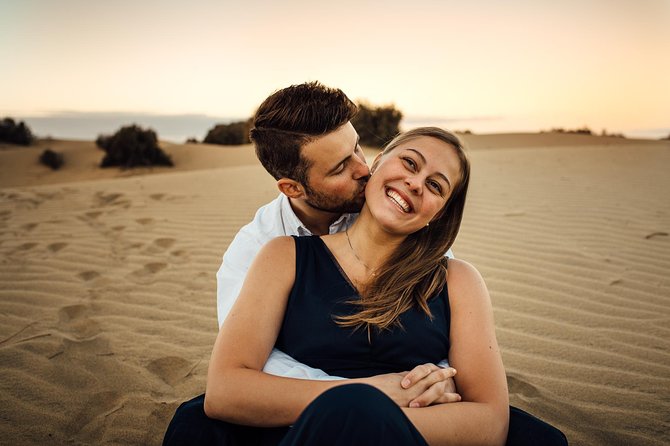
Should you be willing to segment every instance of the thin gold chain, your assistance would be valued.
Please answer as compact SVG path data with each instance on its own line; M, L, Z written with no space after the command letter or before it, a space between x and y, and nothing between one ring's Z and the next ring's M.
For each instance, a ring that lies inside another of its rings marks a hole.
M345 234L350 248L353 254L358 261L370 272L372 276L376 276L376 270L372 268L371 268L364 262L362 260L357 254L355 250L352 245L348 232L348 228L345 229Z

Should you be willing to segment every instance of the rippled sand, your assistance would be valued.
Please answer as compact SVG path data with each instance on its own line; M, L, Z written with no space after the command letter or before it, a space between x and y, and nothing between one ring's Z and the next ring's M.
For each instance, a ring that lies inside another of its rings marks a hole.
M68 155L64 169L54 173L34 163L40 149L0 149L0 413L2 438L9 444L158 444L178 403L203 392L209 355L216 334L215 275L223 252L239 227L249 220L258 206L276 197L273 181L256 163L251 147L230 149L200 145L166 147L178 163L178 169L146 169L138 173L96 169L100 157L92 143L51 142ZM670 143L567 135L475 135L465 137L473 164L470 200L454 253L478 266L486 280L494 302L497 330L510 385L511 402L562 428L573 445L661 445L670 443L670 178Z

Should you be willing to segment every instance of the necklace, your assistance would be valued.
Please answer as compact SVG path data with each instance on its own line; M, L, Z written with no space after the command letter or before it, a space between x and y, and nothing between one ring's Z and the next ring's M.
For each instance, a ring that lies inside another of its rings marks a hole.
M376 270L372 268L371 268L364 262L362 260L357 254L355 250L352 245L348 232L348 228L345 229L345 234L350 248L354 256L370 273L373 277L376 276Z

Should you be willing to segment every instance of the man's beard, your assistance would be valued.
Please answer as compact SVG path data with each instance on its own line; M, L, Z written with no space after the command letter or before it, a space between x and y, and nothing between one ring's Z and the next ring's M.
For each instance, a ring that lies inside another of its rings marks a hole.
M314 190L309 185L303 184L307 197L304 202L313 208L322 211L340 214L347 213L359 213L365 201L365 195L359 192L365 191L365 185L368 181L362 181L360 189L351 197L346 198L340 197L329 197Z

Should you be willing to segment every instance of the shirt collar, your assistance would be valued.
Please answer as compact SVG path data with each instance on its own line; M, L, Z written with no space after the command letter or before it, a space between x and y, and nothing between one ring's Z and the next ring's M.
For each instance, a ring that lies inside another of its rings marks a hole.
M296 234L300 236L306 236L313 235L309 229L305 227L301 220L297 217L290 204L290 200L283 194L281 194L280 204L282 223L285 229L285 234ZM329 226L329 234L340 232L348 228L353 222L358 214L344 213Z

